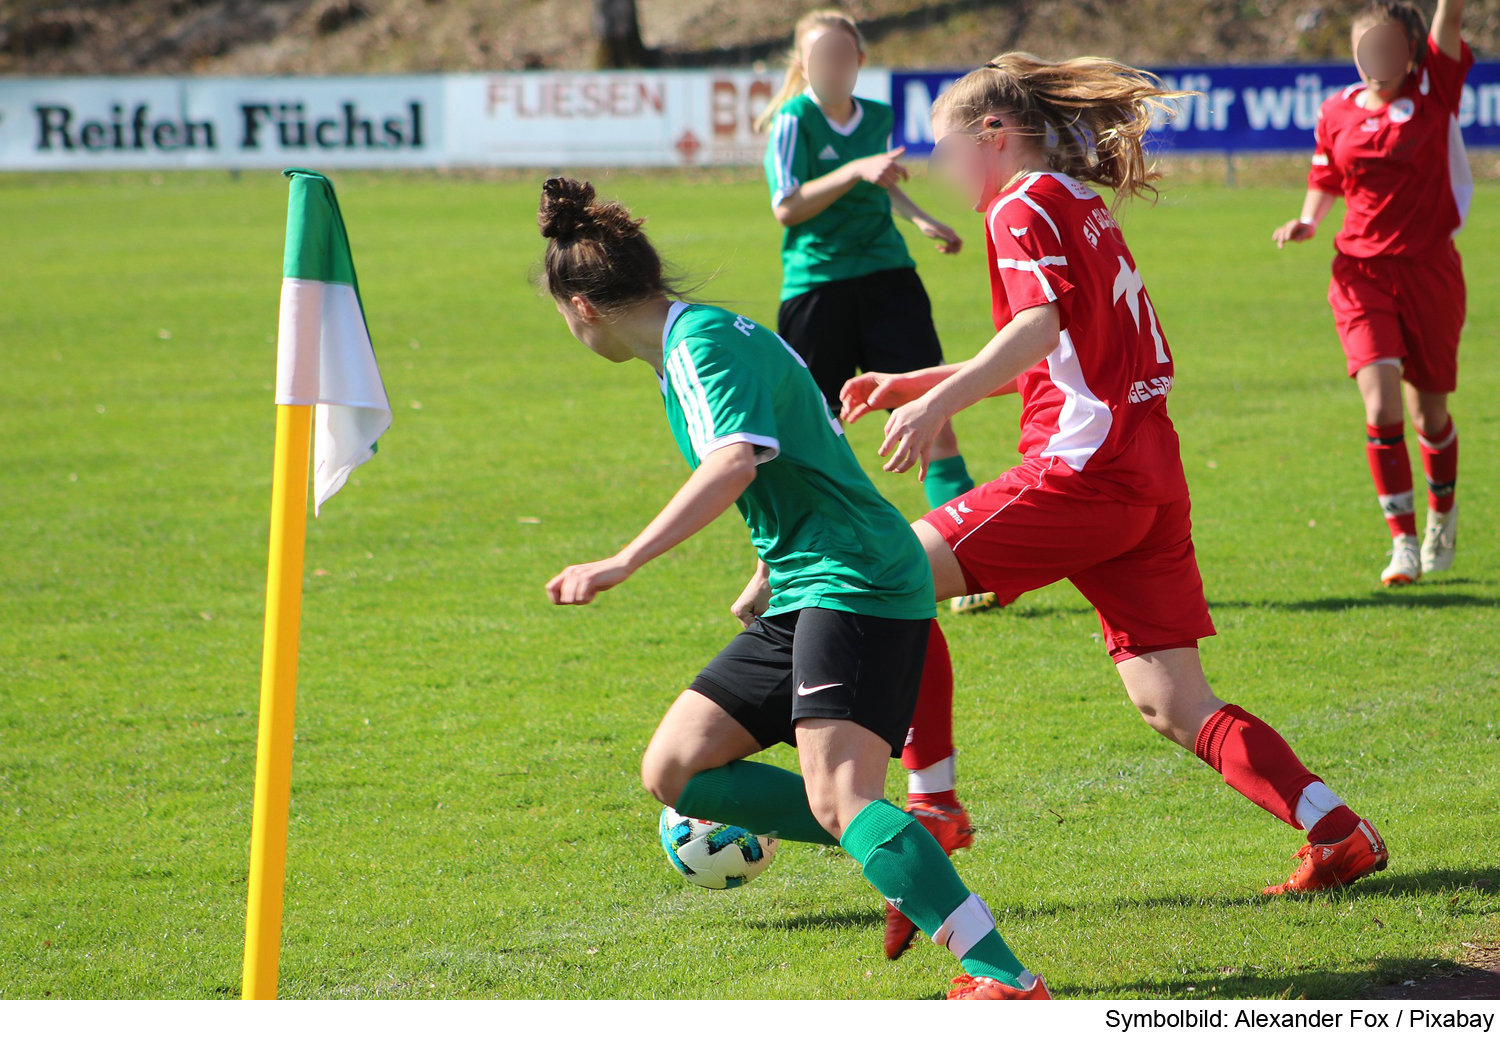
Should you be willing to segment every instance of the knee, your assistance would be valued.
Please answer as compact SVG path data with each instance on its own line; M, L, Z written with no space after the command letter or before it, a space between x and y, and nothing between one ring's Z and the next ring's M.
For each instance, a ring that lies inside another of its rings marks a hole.
M1191 749L1204 722L1224 704L1210 691L1201 695L1169 691L1166 692L1132 695L1132 702L1150 727L1166 738Z
M848 820L842 817L840 799L832 788L809 784L807 790L809 807L816 821L836 839L841 839L844 827Z
M665 806L675 806L692 774L690 770L668 752L661 750L653 743L646 751L641 760L641 779L643 787L657 800Z
M1412 415L1411 421L1413 427L1420 436L1430 438L1441 442L1440 434L1447 430L1448 422L1447 412L1431 413L1424 410L1419 410Z

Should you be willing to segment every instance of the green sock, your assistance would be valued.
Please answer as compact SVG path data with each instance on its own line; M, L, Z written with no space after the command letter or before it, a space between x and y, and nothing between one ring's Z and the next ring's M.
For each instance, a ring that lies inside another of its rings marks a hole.
M742 826L758 834L773 834L784 840L835 845L839 842L811 814L802 777L792 772L768 765L742 760L693 775L674 806L683 815Z
M841 845L862 866L865 877L925 934L932 938L949 926L948 946L961 950L960 961L969 975L990 977L1012 987L1027 987L1032 978L996 931L985 910L981 918L975 901L938 843L917 821L884 799L870 803L845 829Z
M932 461L929 465L923 488L930 507L936 509L956 499L974 488L975 483L967 470L964 457L960 454L944 459Z

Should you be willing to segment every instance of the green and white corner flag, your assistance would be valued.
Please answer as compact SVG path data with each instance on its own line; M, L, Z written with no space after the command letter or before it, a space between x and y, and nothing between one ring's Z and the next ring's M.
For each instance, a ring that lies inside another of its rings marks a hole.
M314 406L313 474L315 511L345 483L351 471L374 455L377 440L392 424L391 408L377 365L363 311L348 239L331 180L316 171L289 168L282 174L291 179L278 335L276 403Z

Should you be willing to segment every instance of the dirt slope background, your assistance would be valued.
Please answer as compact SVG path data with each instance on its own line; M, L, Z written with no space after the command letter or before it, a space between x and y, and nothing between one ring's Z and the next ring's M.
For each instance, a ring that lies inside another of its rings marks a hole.
M12 0L0 0L0 74L307 74L570 68L588 66L591 56L589 0ZM1302 0L856 0L842 5L863 24L878 64L917 66L974 65L1003 50L1019 48L1050 56L1099 52L1141 64L1283 61L1346 57L1349 2ZM739 65L780 61L796 17L817 4L773 0L638 0L642 34L655 62L664 66ZM1481 55L1500 54L1500 0L1470 0L1467 21L1469 39Z

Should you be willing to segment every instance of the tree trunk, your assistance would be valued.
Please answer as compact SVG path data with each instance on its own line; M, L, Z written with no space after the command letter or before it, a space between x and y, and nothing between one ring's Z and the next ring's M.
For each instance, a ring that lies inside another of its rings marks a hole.
M641 67L649 64L650 56L641 39L636 0L593 0L593 28L595 40L595 67L600 69Z

